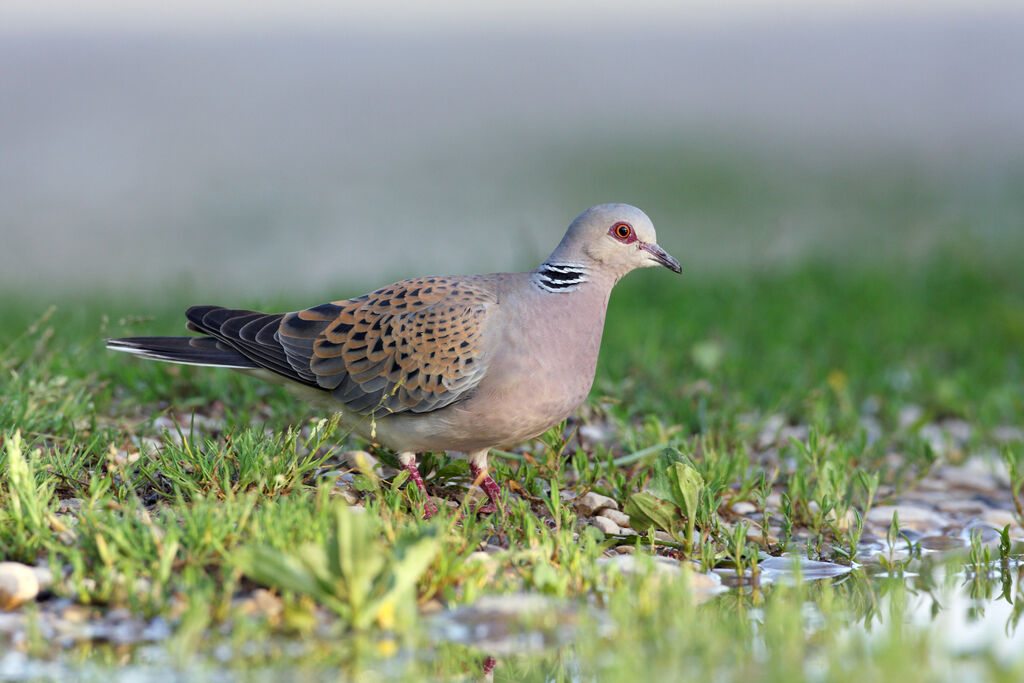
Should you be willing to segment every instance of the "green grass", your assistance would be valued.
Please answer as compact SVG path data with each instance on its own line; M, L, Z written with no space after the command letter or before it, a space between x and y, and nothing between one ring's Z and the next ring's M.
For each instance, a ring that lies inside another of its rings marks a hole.
M295 665L309 671L338 666L351 675L474 675L487 649L436 643L426 625L437 606L470 605L482 595L527 592L550 596L576 617L571 647L503 658L497 678L627 680L639 672L666 677L787 680L818 672L828 680L946 675L950 669L1010 680L1022 672L986 651L964 658L937 648L927 627L906 627L907 602L928 586L867 580L740 591L699 606L683 581L660 578L653 571L627 578L598 561L613 545L634 545L636 554L686 555L702 566L752 570L759 558L785 551L848 564L860 530L838 522L907 487L930 469L938 456L899 417L908 405L924 408L920 422L957 416L973 424L972 453L995 447L992 429L1024 425L1024 275L961 252L941 252L909 268L814 265L723 275L644 273L629 277L613 293L597 380L582 422L613 430L612 439L586 448L554 432L510 458L496 458L496 479L518 481L521 497L509 501L507 519L474 519L467 505L421 521L421 502L401 488L404 475L389 480L372 471L354 472L366 512L351 514L323 471L338 469L338 451L367 445L347 436L278 389L234 373L145 362L103 350L103 337L181 332L185 298L64 299L53 308L37 297L7 294L0 330L0 553L3 559L48 563L55 575L54 594L102 611L122 606L141 616L164 615L175 627L167 651L182 664L227 642L230 668ZM636 506L646 485L659 508L645 537L609 538L580 522L570 502L588 489ZM786 492L780 537L759 540L728 511L739 500L763 505L771 490ZM757 432L770 414L810 428L808 439L781 446L775 459L752 459ZM433 490L457 499L468 484L466 468L439 455L424 460L422 470ZM1020 549L1009 546L991 557L1011 583L1006 598L1019 613L1021 582L1012 572ZM281 595L281 611L250 616L245 603L259 583ZM1006 451L1019 493L1024 450L1019 443ZM232 304L289 309L308 302L225 301ZM180 418L181 431L162 432L153 423L160 415ZM882 426L878 440L867 440L861 420L869 414ZM105 654L74 651L63 661L104 661ZM39 657L55 656L31 638L23 647ZM61 513L59 500L81 499L75 514ZM678 477L699 481L699 495L687 494ZM989 566L979 554L953 563ZM674 541L654 541L658 529L672 532ZM475 552L488 542L500 550L486 556Z

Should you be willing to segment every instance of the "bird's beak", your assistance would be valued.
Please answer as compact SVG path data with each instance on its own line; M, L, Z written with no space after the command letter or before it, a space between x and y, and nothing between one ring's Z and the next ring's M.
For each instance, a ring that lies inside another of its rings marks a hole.
M661 265L662 265L676 273L681 273L681 267L678 261L670 255L662 248L656 244L643 243L640 248L650 253L650 259Z

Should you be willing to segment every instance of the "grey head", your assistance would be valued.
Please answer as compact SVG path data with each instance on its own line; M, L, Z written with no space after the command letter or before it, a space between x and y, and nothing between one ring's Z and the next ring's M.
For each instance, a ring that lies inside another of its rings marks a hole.
M663 266L677 273L681 272L680 263L658 245L655 230L651 220L642 210L627 204L602 204L587 209L572 222L560 243L541 268L580 269L590 274L606 274L616 281L628 272L640 267Z

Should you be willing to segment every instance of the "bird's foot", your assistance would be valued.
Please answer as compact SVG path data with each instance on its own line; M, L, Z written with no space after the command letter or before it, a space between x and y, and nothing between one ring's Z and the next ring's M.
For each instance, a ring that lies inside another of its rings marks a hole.
M474 480L474 484L480 486L487 495L490 502L477 508L477 514L492 514L499 511L503 518L505 513L500 500L500 488L486 470L474 464L471 464L471 474Z
M429 519L437 514L437 509L427 492L424 483L416 465L415 461L404 465L404 469L409 472L410 478L415 484L423 497L424 503L424 518Z

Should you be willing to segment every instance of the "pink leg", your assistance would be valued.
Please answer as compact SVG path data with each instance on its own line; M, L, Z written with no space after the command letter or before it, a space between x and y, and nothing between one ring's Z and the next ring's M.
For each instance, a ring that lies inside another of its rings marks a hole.
M402 453L398 455L404 469L409 472L410 478L416 485L423 497L424 501L424 518L429 519L437 514L437 509L427 493L424 483L417 467L414 454L408 454Z
M482 664L482 669L485 676L492 676L494 670L497 664L497 660L492 656L487 656Z
M481 514L492 514L499 511L504 518L504 511L500 501L500 488L489 474L485 468L471 461L471 474L475 483L478 483L487 495L491 503L478 508L477 512Z

